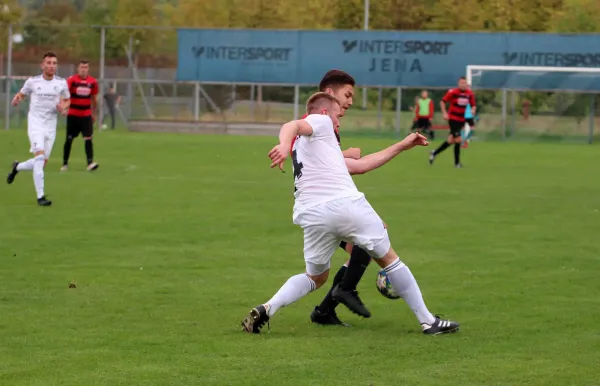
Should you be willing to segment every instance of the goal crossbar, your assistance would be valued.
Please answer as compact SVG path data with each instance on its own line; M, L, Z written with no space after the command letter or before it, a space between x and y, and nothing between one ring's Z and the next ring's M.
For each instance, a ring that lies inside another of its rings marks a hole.
M473 71L493 71L516 72L561 72L570 73L568 72L577 73L600 73L600 68L594 67L595 68L585 67L560 67L538 66L509 66L487 65L467 65L466 72L466 76L468 84L472 84Z

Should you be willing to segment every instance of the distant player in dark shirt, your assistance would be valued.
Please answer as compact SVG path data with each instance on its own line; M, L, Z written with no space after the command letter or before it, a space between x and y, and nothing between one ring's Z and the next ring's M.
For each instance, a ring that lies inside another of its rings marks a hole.
M441 144L440 147L431 153L429 159L430 164L433 164L436 156L448 148L452 144L454 144L454 161L457 168L463 167L460 161L460 152L462 139L461 132L465 124L465 110L469 104L473 115L476 115L476 104L474 94L469 88L465 78L461 77L458 83L458 87L448 91L440 103L444 119L448 121L450 132L447 141ZM448 110L446 104L450 105Z
M95 78L89 75L89 62L83 59L79 64L77 70L77 74L73 75L66 80L71 94L71 105L68 112L67 119L67 134L64 146L62 172L67 171L72 143L75 138L81 134L84 140L84 145L87 161L87 170L90 171L96 170L99 166L94 160L92 139L94 120L97 110L97 105L98 83Z
M116 110L120 103L121 97L117 94L114 86L109 89L109 91L104 96L108 112L111 119L111 129L115 129L116 119Z

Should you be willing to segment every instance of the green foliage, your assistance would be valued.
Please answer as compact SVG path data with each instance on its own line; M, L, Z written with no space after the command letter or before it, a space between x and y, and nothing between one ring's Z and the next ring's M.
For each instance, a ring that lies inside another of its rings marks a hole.
M600 32L600 3L596 0L565 0L564 5L560 11L555 13L552 22L552 30L559 32L568 32L585 33Z
M306 0L301 3L293 0L60 0L54 1L36 0L21 0L28 9L24 27L26 35L25 47L36 47L36 56L42 48L61 47L61 54L70 57L83 56L92 60L99 59L100 28L68 28L74 24L92 25L173 26L169 31L142 29L107 28L105 49L106 59L126 61L125 47L132 41L134 50L142 58L152 58L152 65L161 66L157 58L164 58L172 66L176 56L176 27L219 28L318 29L364 29L364 0ZM500 31L600 32L600 2L595 0L371 0L368 29L381 30ZM553 102L552 97L543 93L527 93L522 97L530 99L532 112L552 110ZM25 14L17 0L3 0L11 12L0 13L0 23L19 23ZM502 93L491 91L477 91L480 104L495 110ZM385 108L395 108L396 90L384 90ZM407 108L419 90L403 90L402 108ZM562 114L580 115L584 104L573 101ZM278 92L269 92L269 96L284 101L290 101L289 90ZM378 90L370 90L368 96L368 106L377 106ZM0 49L6 49L6 27L0 30ZM63 45L65 41L74 42L68 46Z
M17 0L3 0L0 6L0 24L3 24L0 28L0 48L4 53L7 49L8 31L7 25L13 23L18 23L21 21L24 14L24 10L19 4ZM18 32L18 28L13 28L13 34Z

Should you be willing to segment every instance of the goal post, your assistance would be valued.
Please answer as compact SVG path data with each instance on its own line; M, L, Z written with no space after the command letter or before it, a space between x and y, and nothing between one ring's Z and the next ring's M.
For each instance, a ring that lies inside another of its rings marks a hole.
M466 80L480 100L485 99L485 105L478 103L481 120L480 129L485 129L487 123L489 133L505 138L513 137L560 140L574 139L579 140L586 139L591 143L596 131L595 126L598 119L596 111L600 111L596 94L600 94L600 68L573 67L517 66L470 65L466 67ZM480 130L478 134L485 134L485 130Z

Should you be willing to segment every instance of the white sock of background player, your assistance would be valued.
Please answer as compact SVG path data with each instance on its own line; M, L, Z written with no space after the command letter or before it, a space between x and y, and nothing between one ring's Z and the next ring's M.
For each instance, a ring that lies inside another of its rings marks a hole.
M293 303L305 296L312 291L316 289L316 285L314 281L305 274L298 274L288 279L287 281L280 289L265 305L268 316L273 316L278 309Z
M33 167L33 176L34 184L36 191L38 200L44 196L44 170L45 158L43 154L42 155L38 155L34 158Z
M27 161L21 162L17 165L17 171L28 171L33 170L34 160L34 158L28 160Z
M416 280L407 266L398 259L397 259L386 267L384 269L395 291L408 305L421 324L426 324L430 325L435 322L435 318L429 311L423 300L422 294Z

